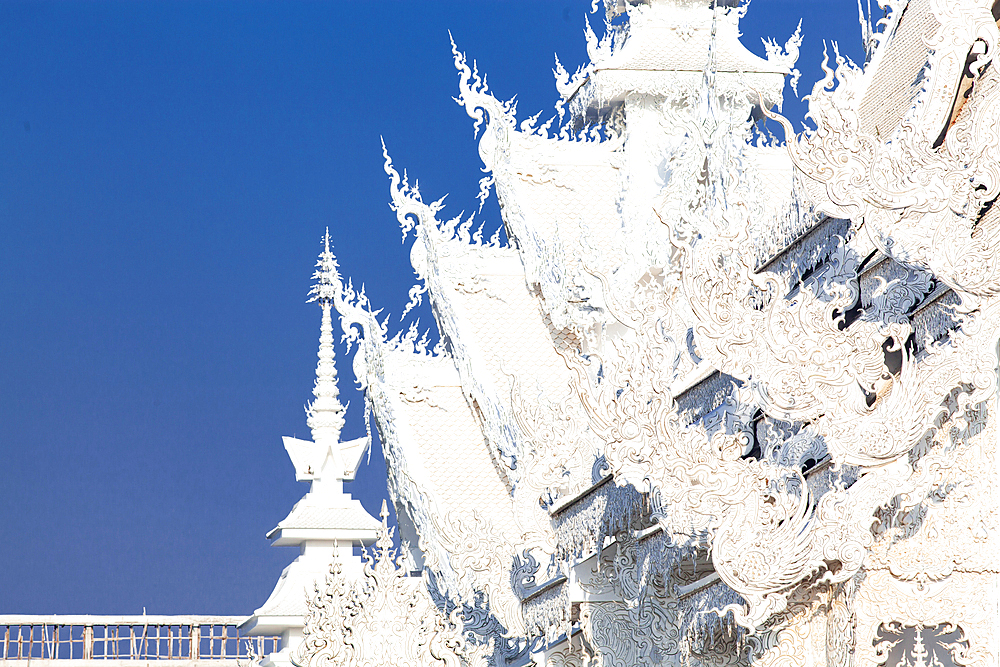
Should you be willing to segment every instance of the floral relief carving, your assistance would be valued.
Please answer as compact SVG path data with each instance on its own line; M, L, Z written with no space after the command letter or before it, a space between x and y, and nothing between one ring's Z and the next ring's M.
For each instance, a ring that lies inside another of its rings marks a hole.
M956 665L967 665L969 645L960 626L953 624L942 624L930 627L920 625L910 626L895 622L881 624L876 635L876 654L883 658L879 665L898 665L909 667Z
M979 573L956 572L942 581L925 583L899 581L884 569L867 572L859 584L857 651L858 664L878 664L884 662L888 647L884 642L893 640L885 633L895 627L897 636L903 627L924 631L934 627L948 635L957 627L961 628L963 642L968 643L953 659L960 660L957 664L983 666L995 664L997 657L991 626L995 621L993 612L971 602L984 593L987 577Z

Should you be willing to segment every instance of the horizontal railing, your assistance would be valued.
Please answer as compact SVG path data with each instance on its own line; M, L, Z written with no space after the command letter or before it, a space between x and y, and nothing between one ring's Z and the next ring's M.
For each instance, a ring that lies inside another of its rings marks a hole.
M209 661L247 662L254 657L261 657L278 650L280 637L242 637L237 629L246 617L220 616L151 616L31 615L0 615L0 661L30 660L35 661L99 661L106 665L111 661L123 662L165 660L194 662Z

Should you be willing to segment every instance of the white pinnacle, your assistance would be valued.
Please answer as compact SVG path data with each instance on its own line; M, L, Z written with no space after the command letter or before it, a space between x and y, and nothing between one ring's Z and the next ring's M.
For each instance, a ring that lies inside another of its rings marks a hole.
M307 424L312 431L313 441L318 444L334 444L338 442L344 422L345 407L340 403L332 332L331 309L335 297L342 287L336 260L330 249L330 238L328 228L324 237L324 251L320 254L313 277L316 281L309 293L309 302L319 302L322 312L321 332L315 383L313 393L316 399L307 406Z

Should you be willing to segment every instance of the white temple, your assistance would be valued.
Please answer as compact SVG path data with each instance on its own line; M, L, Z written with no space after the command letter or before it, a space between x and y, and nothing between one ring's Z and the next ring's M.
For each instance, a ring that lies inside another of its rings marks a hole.
M606 36L587 35L589 62L571 75L556 62L557 117L516 122L512 105L497 100L455 47L461 103L481 133L479 152L501 205L508 245L470 233L473 219L439 220L440 200L428 204L385 155L392 204L405 235L413 234L411 305L428 296L441 342L431 351L415 330L391 339L366 298L340 279L326 241L316 294L324 310L323 340L330 341L330 307L336 308L385 451L390 494L408 553L394 556L383 522L378 552L358 579L345 545L332 565L310 557L310 544L329 562L334 540L365 541L376 526L338 494L368 442L341 445L331 349L321 347L311 443L285 442L301 479L313 478L313 489L275 530L276 543L305 545L252 623L290 638L280 657L302 665L777 665L845 667L1000 664L1000 569L996 463L1000 240L1000 66L992 64L1000 38L993 0L893 0L876 26L863 20L868 60L860 66L836 54L809 98L814 128L796 136L779 113L785 79L795 82L799 32L760 59L739 43L739 23L746 6L721 0L606 0ZM304 580L324 580L302 622ZM784 125L786 143L770 137L762 119Z

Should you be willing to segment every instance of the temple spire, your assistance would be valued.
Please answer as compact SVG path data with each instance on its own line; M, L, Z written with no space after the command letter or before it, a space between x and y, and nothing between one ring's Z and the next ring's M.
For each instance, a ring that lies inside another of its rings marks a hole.
M316 281L309 293L309 302L318 302L322 310L321 331L315 382L313 392L315 399L307 407L307 422L315 443L332 444L339 442L341 431L345 422L345 409L339 400L332 329L331 310L335 296L342 287L336 260L330 249L330 237L328 227L324 237L324 250L319 256L313 277Z

